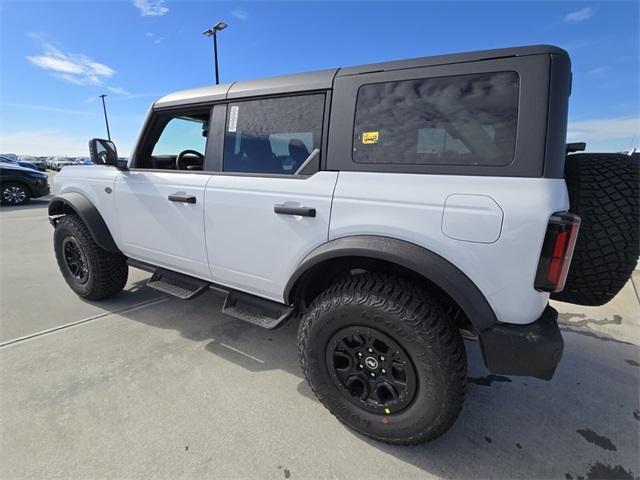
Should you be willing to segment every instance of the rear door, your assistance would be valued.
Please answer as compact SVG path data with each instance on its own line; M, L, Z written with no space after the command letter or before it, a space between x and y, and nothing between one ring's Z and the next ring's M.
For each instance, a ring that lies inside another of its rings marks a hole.
M308 252L327 241L332 197L337 178L337 172L320 171L322 152L326 97L323 92L234 102L228 104L224 132L224 147L219 174L215 175L207 185L205 195L205 225L209 260L214 282L282 302L284 286L298 263Z
M155 115L147 129L148 133L134 159L135 165L117 177L114 188L118 227L124 253L133 258L205 279L211 278L206 251L203 218L205 186L210 177L203 169L206 140L205 134L208 130L210 107L202 109L179 110Z

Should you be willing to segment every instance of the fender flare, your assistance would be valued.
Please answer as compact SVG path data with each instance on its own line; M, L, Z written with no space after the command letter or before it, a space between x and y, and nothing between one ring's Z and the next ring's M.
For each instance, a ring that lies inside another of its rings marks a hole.
M103 218L96 207L84 195L74 192L69 192L55 197L49 202L48 213L52 224L55 228L56 220L55 216L62 215L70 213L69 210L78 215L82 221L87 227L95 242L102 248L107 251L116 253L120 252Z
M484 295L470 278L456 266L439 255L421 246L405 241L383 236L365 235L355 235L336 239L323 244L312 251L302 260L286 285L284 292L284 301L290 305L293 301L293 295L297 282L313 267L327 260L343 257L368 257L393 263L408 269L429 280L447 293L461 308L479 333L498 323L495 313Z

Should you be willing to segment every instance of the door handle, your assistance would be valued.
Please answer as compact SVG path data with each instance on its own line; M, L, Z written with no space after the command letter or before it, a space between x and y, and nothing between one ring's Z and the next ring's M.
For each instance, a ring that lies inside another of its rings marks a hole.
M187 203L191 204L195 204L196 202L196 197L194 196L186 195L174 194L168 196L168 201Z
M274 212L277 214L292 215L310 217L316 217L316 209L309 207L294 207L288 206L281 204L275 204L274 207Z

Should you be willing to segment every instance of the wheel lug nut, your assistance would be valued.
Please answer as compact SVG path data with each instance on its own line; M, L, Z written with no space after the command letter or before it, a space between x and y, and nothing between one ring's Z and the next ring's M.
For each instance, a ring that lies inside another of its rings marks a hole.
M362 357L363 353L362 355L362 352L358 352L358 356L361 357Z
M373 353L373 350L370 348L368 348L368 352L371 353Z
M373 377L375 377L375 373L373 372L372 371L370 375Z
M381 369L381 371L384 375L386 373L386 369L382 368L384 369Z
M384 361L385 359L384 355L383 357L382 355L380 358L381 361Z
M362 369L363 367L362 363L361 365L360 363L359 368Z

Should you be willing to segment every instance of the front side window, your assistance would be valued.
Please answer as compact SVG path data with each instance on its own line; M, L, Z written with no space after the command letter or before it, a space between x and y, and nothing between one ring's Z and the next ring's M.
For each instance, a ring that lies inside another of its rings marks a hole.
M267 174L294 174L316 148L320 148L321 143L324 103L324 93L291 97L273 98L231 103L228 107L224 149L223 171L231 172L260 173Z
M161 113L152 121L144 141L138 150L134 168L172 170L202 170L204 165L209 119L211 109L207 107L197 111L192 109L183 112Z
M467 75L400 81L365 85L359 89L357 98L353 145L353 160L358 163L381 164L450 165L474 165L503 166L511 163L514 156L518 110L519 78L517 72L499 72Z

